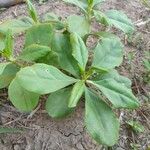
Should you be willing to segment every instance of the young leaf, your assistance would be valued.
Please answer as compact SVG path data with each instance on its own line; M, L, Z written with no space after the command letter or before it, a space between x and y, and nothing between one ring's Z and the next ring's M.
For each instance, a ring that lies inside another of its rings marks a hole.
M24 49L18 58L19 59L29 62L35 61L42 57L43 57L48 54L51 50L50 47L46 46L44 46L36 44L33 44L29 46Z
M11 83L9 87L8 92L10 100L15 107L21 111L28 112L33 110L37 105L39 101L39 94L33 93L28 91L21 86L16 77Z
M20 70L17 74L17 79L22 87L29 91L40 94L47 94L53 92L54 92L71 84L77 82L77 80L64 74L56 68L55 67L44 64L35 64L35 65L27 67L24 68Z
M84 16L80 16L72 15L71 17L70 15L67 19L68 29L69 32L75 32L76 33L82 37L89 33L90 31L90 24L89 23Z
M95 68L106 71L120 65L122 61L123 57L123 53L122 48L123 48L122 44L119 40L114 38L115 39L110 38L112 39L104 38L106 39L102 39L100 43L99 43L95 49L94 55L94 59L92 65Z
M109 19L109 24L113 25L121 30L126 33L130 33L134 31L134 26L130 19L121 11L113 10L109 10L105 13L106 15Z
M0 89L7 87L16 75L16 74L19 70L19 67L14 64L8 63L0 63Z
M94 12L94 15L97 21L102 24L106 26L110 25L109 24L109 19L105 14L100 11L96 10L92 11Z
M73 33L70 35L70 39L72 47L72 54L74 58L78 61L79 65L79 66L83 72L84 71L85 71L86 66L88 59L88 51L82 39L78 34L74 33Z
M133 130L134 131L138 133L140 133L144 132L145 128L144 130L144 127L140 122L132 120L130 120L126 122Z
M4 34L0 32L0 52L1 54L4 49L5 47L5 35Z
M73 4L80 8L82 11L86 13L86 9L88 6L87 0L63 0L64 2Z
M2 52L5 47L5 43L3 39L2 41L0 38L0 54Z
M108 39L112 38L115 39L113 38L118 39L119 39L116 35L109 32L101 31L93 33L93 35L97 36L101 39L104 38L108 38Z
M28 11L30 16L34 21L36 24L38 21L38 16L35 8L31 2L30 0L26 0L28 8Z
M109 106L101 99L95 94L89 90L87 89L86 88L85 95L86 100L85 109L85 122L87 129L91 135L98 143L103 144L108 146L112 146L116 143L118 139L119 129L119 124L118 120L113 112Z
M93 5L95 6L105 1L106 0L93 0Z
M11 30L8 30L5 40L5 47L3 51L3 56L7 57L8 58L14 57L12 56L13 54L13 45L14 43Z
M47 23L43 24L37 24L35 25L27 31L25 39L25 47L29 46L33 44L37 44L45 46L49 46L50 48L51 44L51 40L53 36L54 32L52 27L51 24Z
M78 65L78 63L72 55L72 49L70 41L70 36L69 34L55 33L55 34L52 39L52 45L51 49L56 52L59 58L59 64L61 68L62 69L68 72L78 78L80 75L80 71Z
M128 88L131 89L131 84L132 84L130 80L124 76L123 76L119 74L118 73L116 70L111 70L111 71L103 73L101 73L96 77L93 79L92 80L96 81L100 80L109 79L113 79L117 82L123 84Z
M90 81L90 83L91 83L97 87L101 92L102 90L102 92L109 100L113 105L116 108L131 108L129 109L137 108L139 105L139 103L137 99L132 93L131 89L127 88L124 83L120 83L113 79L109 78L107 79L105 79L97 81Z
M32 19L28 17L24 17L19 19L14 19L6 21L0 24L0 32L7 34L7 31L10 30L12 31L12 34L16 34L22 32L23 32L31 27L32 27L33 23Z
M50 95L48 98L48 100L46 102L46 110L51 117L56 118L60 118L64 117L69 114L73 111L73 109L68 107L68 102L71 95L71 92L72 88L70 87L66 88L65 88L55 92L51 94Z
M76 106L82 95L84 91L85 85L83 81L78 81L74 86L71 92L71 98L70 96L68 107L76 107Z
M55 13L51 12L50 13L46 13L43 18L45 22L46 21L59 21L59 18Z

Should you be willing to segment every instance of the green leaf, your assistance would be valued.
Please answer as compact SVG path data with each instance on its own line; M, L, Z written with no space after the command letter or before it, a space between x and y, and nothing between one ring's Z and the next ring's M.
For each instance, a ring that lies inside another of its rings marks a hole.
M106 0L93 0L93 2L94 6L95 6L105 1Z
M144 63L144 67L149 71L150 71L150 60L145 59L143 62Z
M16 77L11 83L9 87L8 92L10 100L15 107L21 111L23 111L28 112L33 110L37 105L39 101L39 94L33 93L28 91L22 87L18 81L18 80Z
M56 68L55 67L44 64L35 64L35 65L27 67L24 68L20 70L17 74L17 79L22 87L28 90L29 91L40 94L47 94L53 92L54 92L69 85L78 81L78 80L75 79L64 74Z
M97 87L108 99L113 105L116 108L131 108L129 109L137 108L139 105L139 103L137 99L132 93L131 89L128 88L124 83L120 82L118 82L114 79L108 78L109 79L105 79L97 81L89 81L89 82Z
M68 107L76 107L76 106L82 95L84 91L85 85L83 81L78 81L74 86L71 92L71 98L70 96Z
M19 67L14 64L8 63L0 63L0 89L7 87L13 79L14 77L15 79L16 74L19 70Z
M63 0L64 2L69 3L75 5L81 9L82 11L86 13L86 9L88 6L87 0Z
M128 122L127 120L127 124L133 129L133 131L140 133L144 132L144 130L145 130L143 125L137 121L129 120Z
M119 124L118 120L113 112L109 106L100 98L95 94L87 89L86 90L85 95L86 99L85 110L85 123L88 131L91 135L98 143L103 144L108 146L112 146L116 143L118 139L119 129Z
M5 46L5 35L2 33L0 33L0 53L4 50Z
M52 51L49 51L51 52L47 52L49 53L43 57L39 58L36 62L38 63L42 63L55 66L55 67L60 68L58 54L56 52Z
M60 18L53 13L49 13L45 14L43 18L43 22L47 22L51 23L56 30L63 30L65 28L65 24L61 21L61 18Z
M111 38L115 39L113 38L119 39L116 35L109 32L102 31L98 31L100 32L96 32L92 34L95 35L101 38L101 39L104 38Z
M33 44L43 45L44 46L49 46L50 48L51 44L51 40L53 36L54 32L52 28L51 24L46 23L44 24L39 24L35 25L27 31L25 39L25 47L29 46Z
M33 62L31 61L35 61L42 57L43 57L48 54L51 50L50 47L46 46L44 46L36 44L33 44L29 46L24 49L18 58L19 59L26 61Z
M121 30L126 33L130 33L134 31L134 26L132 22L122 11L113 10L109 10L105 13L106 15L109 19L109 24L113 25Z
M131 84L132 84L130 80L131 79L125 78L127 77L122 76L119 74L118 73L116 70L111 70L111 71L103 73L101 73L98 75L93 79L92 80L96 81L100 80L109 79L113 79L117 82L123 84L128 88L131 89Z
M109 24L109 19L105 14L100 11L96 10L92 11L94 12L94 15L97 21L102 24L106 26L110 25Z
M46 102L46 110L51 117L56 118L60 118L64 117L69 114L73 111L73 109L68 107L69 97L70 99L71 93L72 88L70 86L69 88L65 88L55 92L51 94L50 95L47 101Z
M26 0L27 6L28 6L28 10L30 17L35 21L33 22L38 23L38 16L35 8L31 2L30 0Z
M25 31L31 27L32 27L33 23L32 19L28 17L24 17L19 19L14 19L6 21L0 24L0 32L7 34L7 31L10 30L11 30L13 35L14 34L20 33Z
M48 12L50 13L46 13L43 18L45 22L46 21L59 21L59 17L54 13L52 12Z
M94 55L94 59L92 65L95 68L100 69L106 71L114 68L115 67L120 65L123 59L123 46L121 42L117 39L111 39L105 38L103 39L102 39L100 43L99 43L95 49Z
M74 33L73 33L70 35L70 39L72 47L72 54L74 58L78 61L79 65L79 66L83 72L84 71L85 71L86 66L88 59L88 51L82 39L78 34Z
M74 32L81 36L82 37L89 33L90 31L90 25L86 18L84 16L80 16L72 15L68 17L67 20L68 31L70 32Z
M13 50L14 42L11 30L8 30L5 40L5 47L2 53L3 53L3 56L7 57L5 58L10 58L14 56L12 56L13 54Z
M0 54L2 52L5 47L5 42L4 41L0 39Z
M79 66L78 68L78 63L74 58L72 55L72 49L70 41L70 36L69 34L55 33L55 34L52 39L52 48L51 46L52 51L56 52L58 56L59 60L59 64L61 68L62 69L68 72L76 77L79 77L80 73Z

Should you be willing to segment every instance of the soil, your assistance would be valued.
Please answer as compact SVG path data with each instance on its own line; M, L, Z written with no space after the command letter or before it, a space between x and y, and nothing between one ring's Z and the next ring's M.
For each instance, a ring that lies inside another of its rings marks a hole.
M11 127L20 128L24 131L20 133L10 134L0 134L0 150L105 150L109 149L118 150L146 150L150 149L150 110L149 95L150 88L148 84L144 82L144 78L146 75L146 71L143 66L143 60L146 56L145 57L145 52L150 52L150 22L143 25L140 23L147 21L150 17L150 11L144 6L140 3L140 0L133 0L135 1L127 0L122 1L118 0L109 0L100 7L104 10L113 9L121 10L125 12L132 20L136 26L137 31L134 34L133 38L130 40L126 40L123 34L119 30L112 29L112 31L120 36L125 45L125 55L123 64L118 69L120 73L130 78L133 83L132 87L135 94L139 99L141 103L141 107L134 111L120 110L117 112L119 115L119 119L121 123L120 138L117 144L111 148L108 148L100 145L93 141L87 132L84 126L84 102L81 102L78 107L73 114L65 119L60 120L56 120L49 117L45 112L43 105L45 97L41 99L42 101L37 108L36 113L32 114L28 114L22 113L18 111L12 106L7 97L7 90L1 90L0 93L1 108L0 109L0 125L7 127ZM65 5L62 1L56 0L50 0L44 4L40 5L36 1L35 4L37 9L40 16L41 16L47 12L53 12L59 16L63 18L68 16L72 14L80 14L79 9L70 5ZM5 10L0 13L0 21L27 15L26 7L25 3L20 5L17 5ZM136 120L144 126L144 132L140 133L136 133L130 128L126 122L130 120ZM16 41L15 50L18 51L22 48L23 38L21 35ZM94 24L93 28L97 29L99 27ZM95 41L94 39L91 44ZM133 56L130 58L131 54Z

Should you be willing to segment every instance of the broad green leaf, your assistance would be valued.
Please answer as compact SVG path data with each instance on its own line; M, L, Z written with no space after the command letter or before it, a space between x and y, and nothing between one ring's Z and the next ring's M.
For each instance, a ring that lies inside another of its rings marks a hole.
M109 106L100 98L95 94L89 90L87 89L86 88L85 95L86 100L85 109L85 123L88 131L91 135L98 143L103 144L108 146L112 146L116 143L118 139L119 129L119 122L115 115Z
M57 53L59 60L59 64L61 68L62 69L68 72L76 77L79 77L80 73L78 65L78 63L74 58L72 55L72 49L70 41L70 36L69 34L55 33L55 34L52 39L52 45L51 49Z
M113 10L109 10L105 13L106 15L109 19L109 24L113 25L121 30L126 33L130 33L134 31L134 26L132 22L122 11Z
M85 71L86 66L88 59L88 50L85 45L82 39L78 34L74 33L73 33L70 35L70 39L72 47L72 54L74 58L78 61L79 65L79 66L83 72L84 71Z
M39 58L36 62L38 63L42 63L55 66L55 67L60 68L58 54L56 52L52 51L51 51L47 53L48 54L43 57Z
M81 36L82 37L89 33L90 31L90 25L86 18L84 16L80 16L72 15L68 17L67 20L68 31L70 32L74 32Z
M0 89L7 87L13 79L14 77L15 79L16 74L19 70L19 67L14 64L8 63L0 63Z
M15 107L21 111L23 111L28 112L33 110L37 105L39 101L39 94L33 93L28 91L21 86L16 77L11 83L8 90L9 98L12 103Z
M7 57L8 58L14 57L11 55L13 55L13 51L14 41L13 39L11 30L8 30L7 35L6 33L5 43L5 47L3 51L3 56Z
M131 90L132 89L130 89L123 83L119 82L112 78L113 79L110 78L106 79L105 79L97 81L90 81L90 83L91 83L97 87L108 99L113 105L116 108L131 108L129 109L137 108L139 105L139 103L137 99L133 94Z
M105 14L100 11L96 10L92 11L94 12L94 15L97 21L102 24L106 26L110 25L109 24L109 19Z
M14 19L6 21L0 24L0 32L5 33L7 33L8 30L11 30L13 35L14 34L15 34L26 31L28 29L31 27L32 27L33 23L32 19L28 17L24 17L19 19Z
M64 117L69 114L73 111L73 109L68 107L68 104L70 96L71 96L71 92L72 88L70 87L66 88L65 88L55 92L51 94L50 95L48 98L48 100L46 102L46 110L51 117L56 118L60 118Z
M87 0L63 0L64 2L76 5L78 7L83 11L86 13L86 9L88 6Z
M50 47L46 46L44 46L36 44L33 44L29 46L24 49L18 58L19 59L26 61L33 62L31 61L35 61L42 57L43 57L48 54L51 50Z
M74 86L71 92L71 97L69 98L69 102L68 106L71 107L76 107L76 106L82 95L84 91L85 85L83 81L78 81Z
M106 71L114 68L115 67L120 65L123 59L123 46L121 42L117 39L112 39L104 38L104 40L103 38L97 46L96 46L94 54L94 59L92 65L95 68L100 69Z
M20 70L17 74L17 79L23 88L27 89L29 91L40 94L47 94L53 92L54 92L71 84L77 82L77 80L64 74L56 68L55 67L44 64L35 64L35 65L27 67L24 68Z
M38 16L35 8L31 2L30 0L26 0L27 5L28 7L28 11L30 16L34 21L36 24L38 21Z
M51 44L51 40L53 36L54 31L53 30L51 24L46 23L44 24L39 24L35 25L27 31L26 36L25 43L25 47L29 46L33 44L37 44L45 46L49 46L50 48Z
M123 84L128 88L131 89L131 84L132 84L130 80L124 76L123 76L119 74L118 73L116 70L111 70L111 71L103 73L101 73L98 75L93 79L92 80L96 81L100 80L109 79L113 79L117 82Z

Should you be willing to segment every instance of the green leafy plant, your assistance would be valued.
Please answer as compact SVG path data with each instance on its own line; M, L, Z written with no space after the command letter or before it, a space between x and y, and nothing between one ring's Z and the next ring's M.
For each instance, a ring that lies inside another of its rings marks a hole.
M45 15L41 21L38 16L35 9L31 2L27 0L28 8L30 17L26 17L26 19L22 21L21 19L11 20L0 25L0 41L1 55L8 61L0 64L0 89L8 87L9 99L15 107L22 111L31 111L39 104L39 98L41 95L50 94L45 105L46 110L51 117L60 118L70 114L78 104L83 96L85 100L85 124L88 131L93 138L99 143L110 146L114 145L117 141L119 134L119 122L115 114L112 109L119 108L126 108L133 109L138 107L139 103L135 96L132 94L131 85L131 81L127 78L119 75L115 68L121 64L123 59L123 46L120 40L113 34L103 31L95 33L90 29L93 17L95 17L98 22L108 26L113 25L125 32L129 32L134 29L131 22L121 11L121 13L115 10L111 10L106 13L102 13L95 8L102 0L87 0L89 1L74 0L64 1L77 5L84 12L84 16L69 16L65 21L51 13ZM25 32L25 40L24 47L19 56L13 56L13 36L21 32ZM99 41L93 51L94 53L92 61L89 60L89 55L91 55L86 44L86 39L92 34L99 38Z
M133 130L134 131L138 133L144 132L144 126L140 123L138 121L130 120L128 121L127 122L127 123Z

